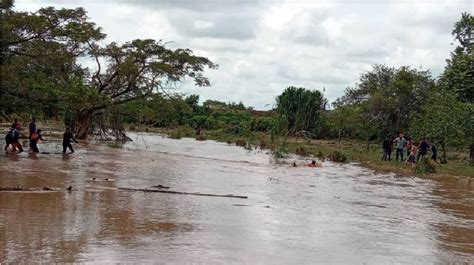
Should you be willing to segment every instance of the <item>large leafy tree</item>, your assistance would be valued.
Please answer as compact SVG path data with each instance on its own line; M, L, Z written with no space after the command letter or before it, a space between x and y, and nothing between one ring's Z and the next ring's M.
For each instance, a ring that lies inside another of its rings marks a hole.
M210 86L209 81L203 74L205 67L214 68L218 67L207 58L196 56L188 49L168 49L163 42L149 39L143 40L135 40L121 44L113 43L102 45L98 44L105 36L95 24L89 21L83 8L57 10L51 7L39 9L36 13L12 11L13 2L4 1L2 5L1 42L1 112L5 116L11 113L16 113L25 108L32 112L48 112L52 115L65 111L67 121L73 125L78 138L85 138L94 119L110 110L117 110L116 106L138 99L149 97L158 92L163 92L175 83L190 77L198 86ZM97 62L95 69L86 69L77 60L85 57Z
M434 144L439 146L442 153L441 159L442 163L447 161L446 153L449 147L461 146L470 140L464 137L467 127L473 128L473 122L472 117L473 113L473 105L461 102L457 100L456 95L451 92L440 91L433 94L428 101L423 107L420 115L413 119L411 126L412 130L414 136L419 137L425 136Z
M439 84L443 89L452 91L456 93L459 100L466 102L474 102L474 17L468 13L463 13L460 21L456 22L453 29L452 34L458 42L459 44L451 54L451 56L447 61L447 65L439 80Z
M440 77L439 81L439 85L442 89L456 94L457 99L463 102L470 103L471 115L465 127L465 138L469 139L470 151L470 158L471 164L474 164L474 141L473 137L474 125L472 108L472 104L474 104L474 17L468 13L463 13L460 20L454 24L454 28L452 34L459 44L451 54L444 71Z
M401 131L408 131L411 116L419 112L421 108L426 101L431 90L433 90L435 83L430 75L429 71L420 71L406 66L398 68L388 67L384 65L375 65L373 70L362 74L360 79L360 83L354 87L346 89L345 95L337 101L336 106L352 105L362 108L362 117L365 123L370 124L372 129L378 131L378 135L381 137L388 134L394 134Z
M187 77L192 79L197 86L209 86L210 82L203 74L204 69L208 67L213 69L218 67L208 59L204 57L195 56L190 49L178 49L174 50L166 48L164 43L150 39L141 40L137 39L120 45L114 42L102 47L96 44L91 44L89 54L97 64L96 69L88 74L88 87L91 93L96 95L96 100L78 109L75 124L77 137L82 139L86 137L94 117L103 114L108 108L138 99L147 97L159 92L164 92L175 83L182 81Z
M1 11L2 21L0 25L0 47L1 53L0 57L1 67L0 71L1 77L0 91L1 115L6 116L12 113L17 113L27 108L28 112L45 112L54 115L65 102L63 93L81 85L82 81L83 71L76 61L77 57L85 54L88 48L88 43L102 39L106 36L102 32L94 23L88 21L85 10L81 8L73 9L62 9L58 10L51 7L41 9L36 12L19 12L12 10L13 1L2 1Z
M276 98L276 111L279 117L286 122L289 135L297 135L308 132L314 135L318 135L321 128L323 115L326 107L327 101L322 94L322 93L316 90L311 90L290 86L283 91L283 93Z

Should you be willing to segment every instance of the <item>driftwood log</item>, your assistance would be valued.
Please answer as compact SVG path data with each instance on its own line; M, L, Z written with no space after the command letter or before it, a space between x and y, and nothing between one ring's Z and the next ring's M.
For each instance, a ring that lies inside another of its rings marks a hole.
M58 190L51 188L47 187L39 188L25 188L17 186L18 187L0 187L0 191L5 191L10 192L14 191L19 192L38 191L58 191Z
M217 194L211 194L195 192L183 192L166 190L146 189L125 188L118 188L119 190L128 191L150 192L153 193L153 192L158 193L178 194L185 195L205 196L218 197L236 198L241 199L246 199L249 197L245 196L242 196L230 194L221 195Z

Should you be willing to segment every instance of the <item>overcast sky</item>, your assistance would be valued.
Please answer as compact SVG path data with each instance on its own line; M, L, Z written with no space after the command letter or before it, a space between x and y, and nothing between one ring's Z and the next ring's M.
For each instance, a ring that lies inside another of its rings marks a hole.
M171 41L170 48L184 47L192 49L198 55L207 57L220 66L218 70L206 71L213 86L203 88L193 87L191 81L181 84L180 92L200 94L201 100L212 99L241 102L259 109L269 109L274 103L274 99L288 86L299 86L322 91L325 86L325 96L331 101L343 95L344 89L355 84L361 72L369 70L373 64L385 64L396 67L404 65L431 70L434 77L438 76L443 69L450 52L454 48L451 33L454 23L460 19L462 12L474 12L474 0L428 0L398 1L376 0L334 1L297 0L283 1L212 0L200 1L194 0L102 1L27 1L17 0L14 7L18 10L34 11L41 7L49 6L71 8L81 6L87 10L91 20L98 24L108 36L107 41L123 42L138 38L150 38Z

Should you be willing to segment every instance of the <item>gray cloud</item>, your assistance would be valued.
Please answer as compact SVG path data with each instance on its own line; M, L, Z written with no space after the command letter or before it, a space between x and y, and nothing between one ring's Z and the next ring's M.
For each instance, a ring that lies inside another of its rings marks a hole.
M211 14L186 10L180 10L168 13L168 18L170 22L180 34L193 38L206 38L246 40L247 39L251 39L255 37L255 29L254 25L257 18L256 14L249 14L245 13L241 15L235 14L227 14L223 13Z
M242 101L259 109L270 107L278 94L291 85L320 90L325 89L325 95L331 101L343 95L345 87L354 85L363 71L370 70L372 64L383 63L394 67L406 65L431 69L435 77L444 69L446 59L454 48L450 43L454 40L450 34L454 23L460 18L461 13L474 10L472 0L388 1L368 0L352 2L348 1L320 1L298 0L277 1L265 0L260 1L242 0L211 0L197 1L193 0L93 1L36 1L16 0L16 9L33 11L42 6L70 7L83 6L88 11L92 21L103 27L108 36L108 41L125 41L137 38L154 38L172 42L169 46L173 48L186 47L193 49L196 54L208 57L220 65L219 70L206 71L212 83L213 87L195 88L190 81L178 86L182 92L200 94L203 100L210 98L225 101Z

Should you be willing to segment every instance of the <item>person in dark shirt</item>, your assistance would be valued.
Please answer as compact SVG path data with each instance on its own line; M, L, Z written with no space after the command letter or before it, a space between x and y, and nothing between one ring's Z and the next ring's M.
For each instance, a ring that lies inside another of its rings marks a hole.
M39 148L38 150L37 144L39 140L44 141L44 140L41 134L41 129L38 129L35 133L31 133L29 138L30 140L30 151L34 153L39 153Z
M22 125L18 122L18 119L15 119L11 126L10 130L5 137L5 140L6 144L4 148L5 151L7 151L10 144L13 148L13 142L11 141L15 140L13 138L14 134L18 133L18 137L19 137L19 133L16 128ZM16 150L15 147L14 149Z
M383 152L382 161L390 161L391 152L392 144L392 139L390 137L386 137L383 142L382 144Z
M71 128L67 128L65 133L63 135L63 143L62 141L63 149L63 153L66 153L67 148L69 148L72 154L73 152L74 154L74 150L72 146L71 141L77 143L77 141L74 137L70 129Z
M436 162L437 162L437 149L435 145L433 144L431 147L432 154L431 159Z
M31 138L31 135L35 133L37 133L36 118L34 117L32 117L32 121L29 124L29 138Z
M17 124L16 127L11 129L11 135L8 143L12 145L12 151L15 152L16 152L18 148L19 152L23 152L23 149L21 144L19 140L20 136L20 132L21 128L20 124Z
M420 141L420 143L418 147L417 161L419 161L420 157L426 155L428 150L430 146L428 142L427 142L425 137L423 137Z

